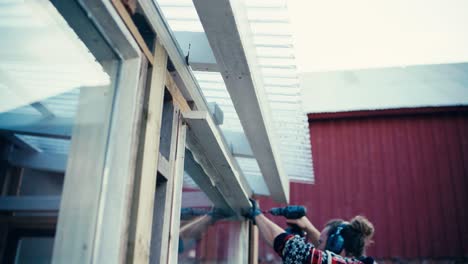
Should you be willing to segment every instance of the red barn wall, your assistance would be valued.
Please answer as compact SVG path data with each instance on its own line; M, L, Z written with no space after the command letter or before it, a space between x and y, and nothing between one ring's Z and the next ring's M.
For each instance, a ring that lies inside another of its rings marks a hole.
M348 219L359 213L369 218L376 228L374 242L367 254L382 259L459 259L468 255L468 108L423 108L365 112L325 114L309 114L309 120L315 180L314 185L295 183L291 184L290 203L307 205L309 218L321 229L328 220L334 218L343 218ZM272 202L266 199L261 199L262 209L274 206ZM284 219L274 218L276 222L284 226ZM260 254L265 254L266 250L262 244Z

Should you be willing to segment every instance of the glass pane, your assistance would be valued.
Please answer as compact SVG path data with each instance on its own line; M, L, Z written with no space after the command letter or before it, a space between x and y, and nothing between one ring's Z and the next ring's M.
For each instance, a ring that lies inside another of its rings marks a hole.
M2 95L0 99L0 112L6 112L20 107L27 106L54 96L57 96L83 86L93 86L108 85L110 81L109 75L104 72L102 67L91 54L85 45L68 25L49 1L19 1L0 2L0 35L3 36L0 45L0 86Z
M34 0L10 0L0 2L0 153L6 153L0 162L0 196L9 196L20 205L28 203L0 214L0 223L6 223L3 218L9 215L29 216L31 228L40 227L41 222L36 220L44 216L50 217L52 222L56 221L65 179L70 173L72 163L75 173L80 170L98 179L105 169L89 171L85 168L102 168L104 164L115 90L116 78L120 62L117 57L86 14L76 2L70 0L65 8L60 1ZM49 263L52 250L53 238L24 237L20 240L16 257L16 263ZM45 200L58 207L43 212ZM0 230L9 230L10 226L0 225Z
M244 222L233 220L225 210L216 207L215 202L211 201L208 194L197 185L196 180L199 176L191 175L186 171L184 176L184 181L182 199L181 221L180 230L178 263L247 263L247 249L248 233ZM188 165L187 159L194 159L192 154L188 153L185 158L186 160L186 170ZM193 169L187 170L192 173L204 173L201 166L197 172ZM213 193L210 193L210 198L217 195ZM207 191L213 192L213 189ZM190 166L194 166L192 162Z
M25 176L18 185L27 189L26 193L56 194L59 190L41 193L40 188L63 181L69 153L72 146L71 142L75 134L83 131L73 132L76 125L86 129L92 127L106 134L113 95L113 85L118 65L118 61L106 51L104 56L92 51L99 39L87 46L74 31L51 2L40 0L14 0L0 3L0 35L3 36L0 45L0 130L4 136L1 139L5 148L11 148L7 166L26 168L17 177ZM92 115L85 111L96 109ZM57 181L57 174L61 175L62 179ZM84 12L77 7L76 13ZM37 191L31 191L35 184ZM83 24L90 21L79 21ZM54 175L49 178L47 174Z
M189 221L188 221L181 226L181 234L179 242L179 254L178 263L247 263L247 252L248 232L243 231L243 226L245 223L233 221L219 221L215 223L210 223L209 216L201 216Z

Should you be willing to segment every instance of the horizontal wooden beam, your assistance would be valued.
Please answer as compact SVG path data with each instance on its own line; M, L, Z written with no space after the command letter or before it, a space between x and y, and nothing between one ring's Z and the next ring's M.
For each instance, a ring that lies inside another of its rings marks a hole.
M278 150L278 144L272 123L272 119L266 94L257 61L254 44L250 36L250 27L247 19L245 7L241 2L225 0L194 0L194 5L199 16L224 81L251 147L272 197L276 202L289 202L289 181L284 171Z
M60 196L2 196L0 199L0 211L12 211L10 212L27 211L31 212L34 211L58 211L60 206Z
M159 173L167 179L169 177L171 170L170 164L168 160L160 153L159 152L158 159L158 167L157 169Z
M150 49L148 47L142 36L138 30L137 26L136 26L121 0L111 0L112 3L124 22L138 44L140 48L143 52L151 65L154 63L154 56Z
M218 188L229 207L233 209L236 214L240 217L242 213L249 209L251 205L248 199L249 194L242 184L241 173L240 169L232 162L233 158L226 145L221 133L218 128L209 117L209 113L205 111L191 111L184 114L184 118L189 126L189 138L187 144L192 151L195 150L195 155L201 155L196 158L200 160L204 159L207 166L213 169L208 168L211 184Z
M166 82L165 84L167 89L171 95L176 105L180 108L182 112L187 112L191 110L191 108L179 89L172 75L168 72L166 72Z
M195 160L194 154L190 150L186 149L185 160L185 171L198 186L203 186L203 191L216 208L220 208L224 210L228 211L232 210L221 193L219 189L217 189L215 184L213 180L208 176L206 171L210 172L214 172L215 170L202 155L199 150L195 149L192 151L196 152L198 159L199 160ZM194 144L193 139L189 138L187 142L193 150ZM184 207L193 207L189 205L183 204ZM187 201L184 198L183 201Z

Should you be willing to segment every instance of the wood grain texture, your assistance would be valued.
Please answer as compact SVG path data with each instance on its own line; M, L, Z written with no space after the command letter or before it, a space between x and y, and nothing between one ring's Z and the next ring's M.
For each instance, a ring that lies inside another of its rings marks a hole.
M126 8L123 3L119 0L112 0L112 3L115 8L121 17L128 29L134 37L140 48L143 52L147 58L150 64L154 64L156 55L154 56L146 44L138 29L132 19Z
M182 118L180 114L178 115L179 125L177 140L176 154L175 157L173 178L172 201L171 212L171 216L169 236L168 263L177 263L178 255L179 232L180 228L180 216L182 200L182 192L184 172L185 147L186 135L186 125L182 123Z
M187 112L191 110L190 106L189 105L182 94L174 80L172 76L169 72L166 72L166 87L170 93L176 105L180 108L182 112Z
M148 263L150 256L150 249L154 202L159 153L161 121L163 108L165 77L167 59L167 55L164 48L159 41L156 41L155 48L155 56L156 60L153 66L150 79L149 88L148 109L147 109L143 149L141 165L141 170L135 182L132 216L132 223L130 234L127 260L132 263Z

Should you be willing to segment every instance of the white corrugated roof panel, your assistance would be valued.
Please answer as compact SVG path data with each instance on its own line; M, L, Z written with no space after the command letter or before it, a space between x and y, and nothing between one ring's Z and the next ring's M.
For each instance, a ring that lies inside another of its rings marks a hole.
M53 138L37 136L23 135L17 134L16 136L30 145L38 149L42 152L58 154L68 154L70 146L70 139L65 139Z
M110 78L103 70L102 66L98 63L88 49L50 2L44 1L28 1L13 0L0 2L0 36L9 36L1 38L0 45L0 91L2 95L0 99L0 113L5 112L43 100L83 86L96 86L109 84Z
M275 132L279 142L279 153L289 179L305 182L313 182L312 161L307 116L303 110L300 95L301 91L295 59L293 42L290 29L286 1L282 0L252 0L243 2L250 26L252 43L247 44L256 50L249 50L256 55L258 64L252 67L258 67L262 80L264 90L268 100ZM243 132L241 124L225 86L222 76L217 72L193 72L207 102L216 102L224 113L224 123L220 126L222 131L232 131ZM181 31L202 32L203 28L191 0L156 0L173 32ZM242 157L242 159L237 158L240 167L252 187L265 185L261 174L255 159Z

